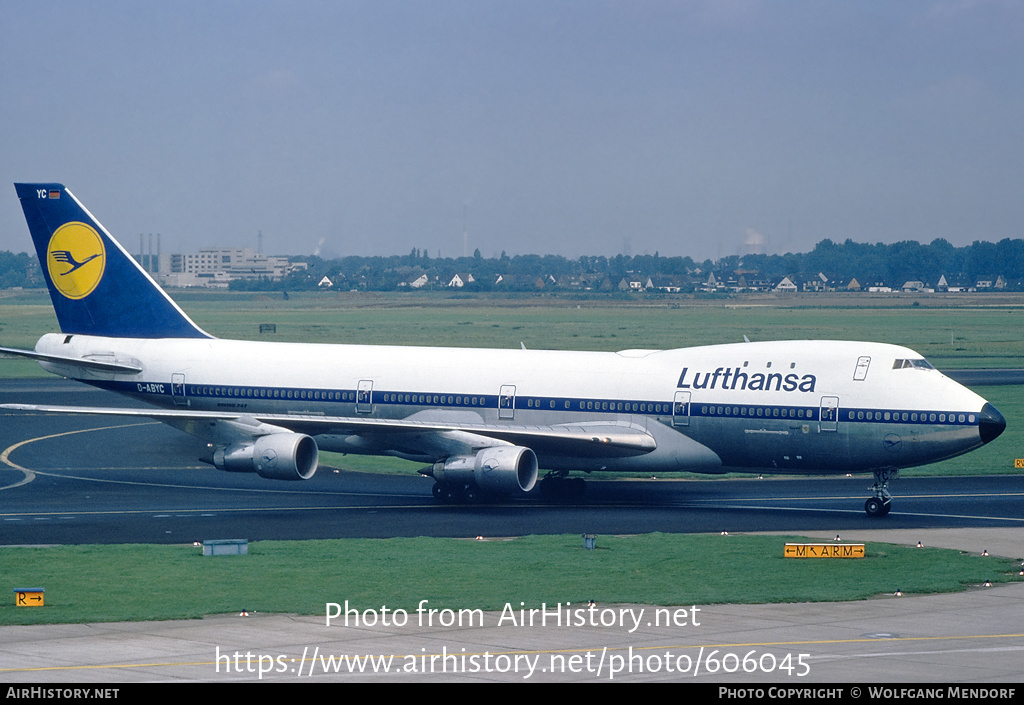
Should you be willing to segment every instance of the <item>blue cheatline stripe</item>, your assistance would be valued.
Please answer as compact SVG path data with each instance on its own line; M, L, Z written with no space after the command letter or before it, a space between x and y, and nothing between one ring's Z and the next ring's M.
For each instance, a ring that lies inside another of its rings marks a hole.
M316 404L356 405L358 393L357 389L336 389L252 386L244 385L202 385L188 383L185 388L185 398L208 400L214 403L229 401L312 402ZM670 417L672 413L672 401L532 396L518 395L515 399L515 411L578 412L616 414L639 414ZM840 423L910 424L922 425L973 426L978 424L978 412L956 411L941 412L931 410L839 408L838 419ZM732 418L759 421L819 421L821 409L812 405L768 405L691 403L687 415L691 418ZM373 390L369 402L378 407L423 407L497 409L501 395ZM153 383L92 380L90 384L112 391L142 398L151 398L164 405L174 396L171 383Z

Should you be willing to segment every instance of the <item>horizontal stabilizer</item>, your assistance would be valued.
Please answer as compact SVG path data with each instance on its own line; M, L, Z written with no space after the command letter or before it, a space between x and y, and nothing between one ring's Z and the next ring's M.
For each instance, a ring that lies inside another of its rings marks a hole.
M67 357L40 353L34 351L0 347L0 353L11 354L32 359L43 362L49 362L55 364L67 365L89 369L108 372L134 374L142 372L141 366L124 363L112 362L82 358Z

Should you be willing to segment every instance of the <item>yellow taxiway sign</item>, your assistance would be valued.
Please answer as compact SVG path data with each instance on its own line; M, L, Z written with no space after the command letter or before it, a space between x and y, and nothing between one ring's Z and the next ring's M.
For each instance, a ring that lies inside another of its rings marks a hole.
M786 543L784 555L787 558L865 558L865 544L806 544Z

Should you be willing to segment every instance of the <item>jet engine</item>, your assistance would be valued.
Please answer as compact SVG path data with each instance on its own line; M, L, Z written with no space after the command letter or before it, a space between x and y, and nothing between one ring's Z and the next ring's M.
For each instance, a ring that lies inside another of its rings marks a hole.
M516 490L529 491L534 487L538 476L538 463L535 453L529 448L518 446L495 446L482 449L475 455L457 456L435 463L432 469L432 475L437 482L444 484L452 484L463 483L474 484L482 490L502 493L511 492Z
M318 448L316 442L310 436L294 433L276 433L262 436L251 443L237 443L217 448L213 458L214 464L218 469L235 472L254 472L267 479L284 480L309 480L314 474L318 465Z

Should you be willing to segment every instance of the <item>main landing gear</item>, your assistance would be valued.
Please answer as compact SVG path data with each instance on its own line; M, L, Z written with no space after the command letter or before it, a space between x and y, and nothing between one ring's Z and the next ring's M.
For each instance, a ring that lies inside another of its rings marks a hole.
M887 489L889 481L897 478L899 473L898 469L885 469L874 471L875 482L871 489L874 495L865 502L865 511L869 517L882 517L887 515L891 508L891 502L892 498Z
M582 478L570 478L567 471L552 471L542 479L539 486L542 497L548 501L561 502L575 502L582 501L586 493L586 481Z
M583 500L586 492L586 481L582 478L569 478L567 471L549 473L539 484L540 495L546 500L553 502L578 502ZM432 488L433 497L440 504L471 505L502 496L491 493L485 494L475 483L447 482L435 482Z

